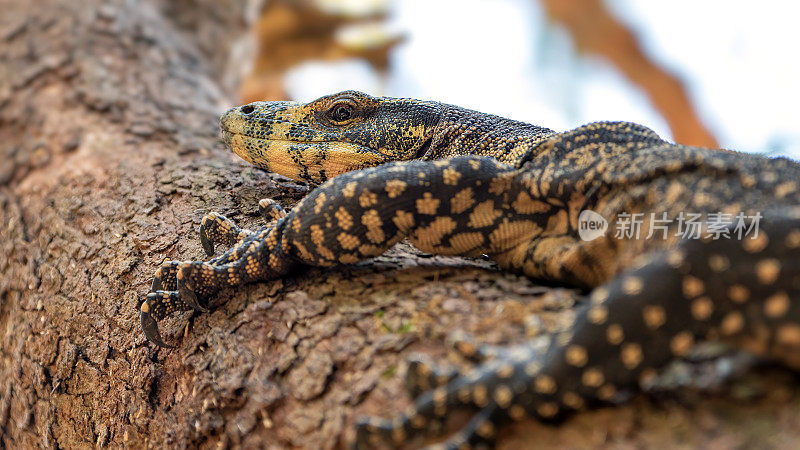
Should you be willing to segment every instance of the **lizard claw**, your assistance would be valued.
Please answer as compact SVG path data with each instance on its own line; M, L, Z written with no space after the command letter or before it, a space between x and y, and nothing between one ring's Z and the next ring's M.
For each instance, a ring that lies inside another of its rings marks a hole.
M178 291L183 302L197 311L203 312L207 312L210 310L205 305L201 304L196 293L194 291L191 286L188 285L185 280L181 280L179 277L177 284L178 284Z
M142 330L149 341L160 347L171 348L175 348L175 346L169 345L164 342L159 332L157 322L150 313L150 307L148 301L146 301L141 305L140 318L140 322ZM150 294L149 296L155 294Z
M199 232L201 244L206 255L210 257L214 255L214 244L210 238L209 238L207 229L202 223L199 228Z

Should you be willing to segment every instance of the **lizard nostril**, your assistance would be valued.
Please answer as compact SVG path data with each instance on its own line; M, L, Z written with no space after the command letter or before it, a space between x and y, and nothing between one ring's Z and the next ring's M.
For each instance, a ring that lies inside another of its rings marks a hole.
M255 107L251 105L245 105L241 107L241 112L246 115L252 113L255 109Z

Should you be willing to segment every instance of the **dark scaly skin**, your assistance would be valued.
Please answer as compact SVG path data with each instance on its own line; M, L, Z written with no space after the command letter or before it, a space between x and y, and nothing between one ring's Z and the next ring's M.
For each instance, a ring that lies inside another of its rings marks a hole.
M411 410L396 420L367 420L358 425L356 446L367 447L379 442L398 443L428 428L455 407L477 410L473 420L441 446L451 448L492 442L501 423L526 417L550 420L595 404L617 400L621 392L649 379L670 360L685 355L698 340L721 340L800 368L800 192L800 166L792 161L676 145L664 141L649 129L630 123L596 123L561 133L447 105L403 99L381 99L347 91L306 104L259 102L229 111L222 118L225 140L237 154L260 166L306 181L324 182L289 212L269 215L274 221L258 231L243 230L213 212L202 221L201 238L210 253L214 242L234 246L209 262L166 262L155 275L152 292L142 306L142 326L149 339L163 345L154 322L175 310L204 309L208 298L221 289L282 276L294 265L333 266L378 255L406 236L423 251L448 255L487 255L506 270L591 290L588 301L579 307L573 327L559 334L513 347L483 347L465 343L461 349L479 362L469 373L439 372L422 361L412 362L408 374L410 391L418 396ZM670 238L614 239L615 221L611 219L607 235L589 242L578 239L578 214L586 208L612 219L622 212L677 216L681 212L762 215L757 239L683 240L675 236L677 222L669 224Z

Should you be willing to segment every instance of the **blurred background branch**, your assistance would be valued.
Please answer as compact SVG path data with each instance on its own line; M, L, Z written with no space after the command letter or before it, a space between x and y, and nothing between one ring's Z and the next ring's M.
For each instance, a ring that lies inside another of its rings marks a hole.
M656 64L645 54L635 34L611 14L602 0L540 0L550 20L563 26L567 29L580 53L598 56L609 62L631 82L645 92L653 106L667 122L675 141L689 145L717 147L717 141L701 121L681 81L673 74Z
M376 72L385 73L389 65L389 51L402 40L399 34L388 29L385 23L389 5L385 0L359 3L324 0L273 0L268 3L259 16L255 29L258 45L253 70L244 80L241 89L241 97L244 102L266 99L280 100L289 98L283 81L287 71L307 61L332 61L350 58L364 59Z

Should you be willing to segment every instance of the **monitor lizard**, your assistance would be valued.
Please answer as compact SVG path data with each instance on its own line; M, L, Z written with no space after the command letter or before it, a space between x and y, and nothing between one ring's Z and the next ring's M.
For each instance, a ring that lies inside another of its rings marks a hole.
M379 255L405 237L424 252L447 255L487 256L505 270L587 290L588 298L578 309L572 328L548 337L544 347L525 344L504 348L465 346L479 361L471 371L440 377L422 363L411 364L408 378L432 384L401 417L391 420L367 419L357 424L357 446L366 447L379 441L402 443L457 407L478 411L462 429L441 445L446 449L492 442L501 423L526 417L551 420L598 403L613 401L623 391L653 377L667 362L683 356L700 340L720 340L800 368L800 259L797 252L800 245L800 165L790 160L672 144L644 126L625 122L600 122L561 132L441 103L408 99L380 98L349 90L308 103L256 102L229 110L220 118L224 142L238 155L256 166L318 186L288 212L266 199L259 206L271 222L257 231L242 229L220 214L210 213L201 220L200 239L209 257L218 243L231 248L208 261L166 262L158 269L139 316L147 339L165 347L155 322L177 310L208 310L208 299L223 288L281 277L297 265L328 266L351 263ZM608 223L591 239L581 239L583 211L591 211ZM645 225L663 232L653 236L613 233L638 216ZM687 214L699 214L708 219L700 240L686 236Z

